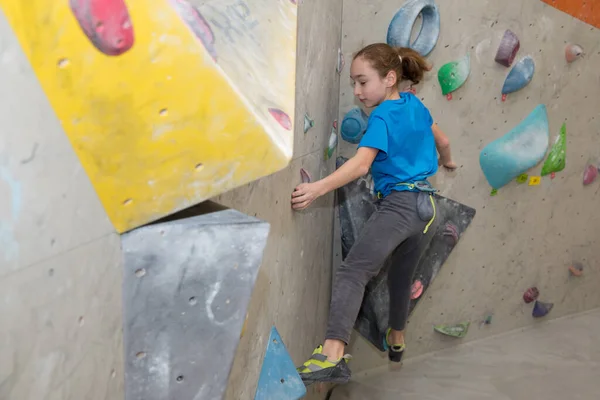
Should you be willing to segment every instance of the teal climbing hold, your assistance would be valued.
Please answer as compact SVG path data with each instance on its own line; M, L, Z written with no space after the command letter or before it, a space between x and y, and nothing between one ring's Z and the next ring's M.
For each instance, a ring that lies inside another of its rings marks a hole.
M437 6L433 0L408 0L393 17L388 28L387 37L387 42L390 46L397 47L406 47L411 48L419 53L423 56L427 56L434 48L438 40L440 32L440 14ZM411 41L411 37L414 25L420 15L422 18L421 25L418 33L415 39Z
M480 157L480 166L488 182L492 188L499 189L540 162L545 156L549 143L549 133L547 113L545 105L540 104L521 123L504 136L490 143L481 150Z
M296 368L276 328L273 326L271 331L264 358L255 396L255 400L295 400L300 399L306 395L306 388L302 380L296 370Z
M341 126L341 135L344 140L350 143L358 144L362 138L367 128L368 117L361 108L355 107L348 112L344 117Z

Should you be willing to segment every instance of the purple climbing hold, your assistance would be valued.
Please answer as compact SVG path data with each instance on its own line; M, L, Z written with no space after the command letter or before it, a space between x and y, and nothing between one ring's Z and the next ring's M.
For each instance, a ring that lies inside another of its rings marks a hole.
M516 55L520 48L520 42L517 36L511 30L506 30L499 46L495 59L496 62L506 67L510 67L516 57Z
M551 310L553 307L553 303L547 303L539 301L536 301L533 308L532 315L534 318L538 318L546 316Z

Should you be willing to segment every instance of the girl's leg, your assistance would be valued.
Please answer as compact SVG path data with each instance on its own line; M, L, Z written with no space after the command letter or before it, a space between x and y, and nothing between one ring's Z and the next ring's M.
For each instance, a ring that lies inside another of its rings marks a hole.
M423 236L420 232L405 240L397 250L400 254L399 261L394 265L390 266L388 273L388 285L390 298L389 321L389 325L391 329L388 339L390 345L400 345L404 344L404 331L408 315L411 297L411 293L413 276L419 261L420 255L419 243Z
M378 208L365 225L358 240L353 245L348 255L338 269L332 291L326 339L322 349L318 348L312 358L299 371L305 381L324 380L325 369L330 369L338 365L344 354L345 345L347 345L363 299L365 287L369 280L377 274L386 259L399 244L424 229L426 223L419 218L417 212L417 193L404 191L406 192L394 192L381 201ZM320 362L310 365L312 359Z

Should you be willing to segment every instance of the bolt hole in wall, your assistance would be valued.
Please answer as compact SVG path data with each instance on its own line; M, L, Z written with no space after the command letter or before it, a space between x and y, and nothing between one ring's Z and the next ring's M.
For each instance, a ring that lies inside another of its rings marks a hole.
M66 58L62 58L58 60L57 65L58 67L62 69L67 67L70 63L68 59Z
M183 375L179 375L178 377L177 375L176 381L180 383L184 381L184 377Z
M164 108L159 111L159 115L162 117L166 117L168 114L168 109L166 108Z

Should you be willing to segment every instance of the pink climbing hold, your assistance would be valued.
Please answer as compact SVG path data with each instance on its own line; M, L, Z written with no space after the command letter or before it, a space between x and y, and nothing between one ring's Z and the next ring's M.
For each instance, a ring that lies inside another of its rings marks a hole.
M528 304L536 300L539 296L539 291L536 287L532 287L528 289L527 289L523 295L523 300Z
M132 48L134 44L134 31L128 8L125 0L69 0L71 10L84 33L97 50L108 56L118 56L126 52Z
M301 167L300 172L302 183L310 183L311 181L311 177L309 173L303 168L302 169Z
M510 67L515 59L516 55L520 48L520 42L517 36L511 30L506 30L499 46L495 59L496 62L506 67Z
M416 280L415 282L414 280L411 290L411 299L417 299L422 295L424 288L422 283L420 280Z
M588 160L588 161L585 167L583 177L583 185L588 185L594 182L596 179L598 175L598 169L596 163L592 160Z
M565 48L565 56L567 63L571 63L575 61L583 55L583 50L581 46L574 44L568 44Z
M447 222L444 229L443 236L451 237L455 245L458 242L459 238L458 228L451 222Z
M291 130L292 128L292 123L290 118L286 113L279 109L273 108L269 108L268 110L269 112L277 121L283 128L287 130Z
M569 265L569 271L570 275L577 277L580 277L583 273L583 266L582 264L578 262L574 262L570 267Z

